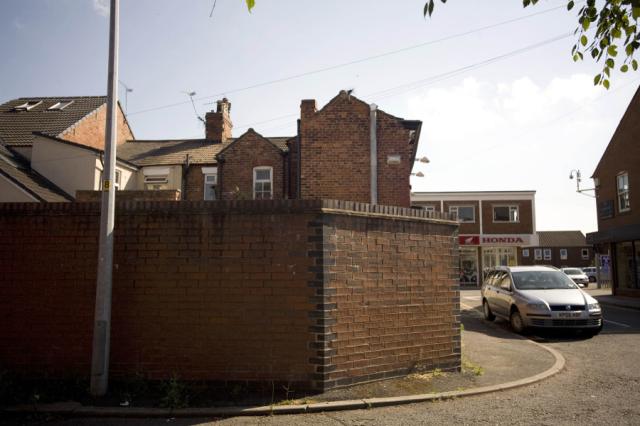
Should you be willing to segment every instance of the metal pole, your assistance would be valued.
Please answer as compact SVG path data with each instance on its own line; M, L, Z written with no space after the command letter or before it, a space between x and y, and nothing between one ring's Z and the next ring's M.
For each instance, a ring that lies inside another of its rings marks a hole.
M108 76L107 109L105 133L105 161L103 173L99 244L99 249L94 327L90 391L93 396L102 396L106 394L108 386L112 284L113 246L114 213L115 191L113 184L115 172L117 125L116 115L117 101L119 24L119 0L111 0L110 15L110 31Z
M378 203L377 166L377 105L372 103L370 106L370 174L371 172L370 181L370 187L371 199L370 203L374 205Z

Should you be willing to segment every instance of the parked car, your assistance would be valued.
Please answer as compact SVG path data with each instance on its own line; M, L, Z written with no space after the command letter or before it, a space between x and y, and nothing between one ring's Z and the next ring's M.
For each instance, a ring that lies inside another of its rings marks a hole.
M562 268L562 272L569 276L578 286L587 288L589 283L589 279L587 275L583 271L582 269L578 268Z
M590 335L596 335L601 331L603 324L601 308L595 299L580 289L567 275L557 268L546 266L520 266L518 267L497 267L490 271L485 279L481 290L484 318L491 322L498 316L509 321L512 329L520 334L529 328L561 328L580 329Z
M597 278L597 268L595 267L584 267L586 268L581 268L583 272L587 275L589 282L592 283L596 282Z

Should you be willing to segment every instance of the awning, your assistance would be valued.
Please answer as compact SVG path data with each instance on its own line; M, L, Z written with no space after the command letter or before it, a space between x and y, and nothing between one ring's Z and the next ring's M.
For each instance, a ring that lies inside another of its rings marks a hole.
M632 224L587 234L586 237L587 243L591 245L605 243L628 241L635 240L640 240L640 223L636 224Z

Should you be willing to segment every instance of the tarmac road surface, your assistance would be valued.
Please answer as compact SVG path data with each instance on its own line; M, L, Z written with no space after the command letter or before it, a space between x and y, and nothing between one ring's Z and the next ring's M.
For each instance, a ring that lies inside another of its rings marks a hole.
M201 425L205 424L228 425L351 425L355 426L376 425L452 425L504 424L515 425L639 425L640 419L640 311L603 305L605 321L603 332L594 338L586 339L576 335L558 334L529 337L561 352L566 359L566 367L561 373L537 384L501 392L452 400L372 409L299 415L262 417L240 417L220 419L70 419L55 421L48 424L63 425ZM478 309L480 305L479 291L461 291L461 309ZM509 329L506 321L496 320L495 327ZM477 321L483 321L479 315L474 315Z

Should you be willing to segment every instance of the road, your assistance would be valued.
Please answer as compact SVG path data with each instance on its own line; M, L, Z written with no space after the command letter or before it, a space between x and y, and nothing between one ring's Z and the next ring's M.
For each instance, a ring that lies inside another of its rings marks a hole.
M451 425L505 424L514 425L639 425L640 419L640 311L614 307L604 306L605 325L601 334L590 339L570 335L534 336L529 337L561 352L566 359L566 369L556 376L531 386L485 395L439 402L425 403L374 409L291 416L282 416L212 420L200 419L91 419L54 421L55 425L153 425L157 424L190 425L212 424L221 425L351 425L355 426L374 425ZM479 309L481 303L479 291L461 291L461 304L463 309ZM494 326L509 329L505 321L497 320Z

